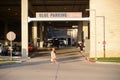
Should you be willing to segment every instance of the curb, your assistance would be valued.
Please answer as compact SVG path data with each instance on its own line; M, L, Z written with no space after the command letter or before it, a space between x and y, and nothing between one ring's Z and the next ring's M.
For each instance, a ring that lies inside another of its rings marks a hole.
M101 64L113 64L120 65L120 63L114 62L102 62L96 61L96 63Z
M96 60L88 59L90 58L86 57L85 58L86 61L96 63Z

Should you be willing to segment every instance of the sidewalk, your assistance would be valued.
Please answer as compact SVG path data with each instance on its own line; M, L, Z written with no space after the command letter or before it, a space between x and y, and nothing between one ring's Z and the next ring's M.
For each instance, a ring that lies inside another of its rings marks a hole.
M5 59L9 60L10 58L10 56L0 56L0 60L4 60ZM20 59L22 57L18 56L14 56L11 58L16 59Z

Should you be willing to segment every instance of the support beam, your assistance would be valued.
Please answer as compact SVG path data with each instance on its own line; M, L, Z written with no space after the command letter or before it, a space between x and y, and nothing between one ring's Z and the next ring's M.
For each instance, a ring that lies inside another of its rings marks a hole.
M89 34L88 31L89 33L88 29L88 25L89 27L88 22L83 22L83 26L84 36L84 40L87 39L88 39Z
M90 9L88 9L90 14L90 21L91 19L90 24L90 57L94 57L96 61L97 59L97 52L96 39L96 1L98 0L90 0Z
M33 22L32 33L32 38L34 47L37 47L37 22Z
M48 27L44 26L43 38L44 42L48 41L47 40L47 28Z
M9 21L5 20L4 33L5 40L4 44L7 45L8 45L8 41L7 40L6 35L8 31L8 22Z
M82 36L83 26L83 22L79 22L78 25L78 43L82 43Z
M28 0L21 0L21 5L22 3L21 8L22 10L20 11L22 12L21 14L21 18L22 22L21 20L22 24L22 30L21 28L22 32L22 58L24 59L28 57Z
M43 25L41 21L39 26L40 36L40 48L43 48Z

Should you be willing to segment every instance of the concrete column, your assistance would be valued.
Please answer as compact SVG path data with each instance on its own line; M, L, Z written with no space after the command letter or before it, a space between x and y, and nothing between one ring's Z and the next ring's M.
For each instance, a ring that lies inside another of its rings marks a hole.
M89 10L90 14L90 57L95 57L93 58L97 59L97 55L96 50L97 50L96 43L96 0L90 0L90 12Z
M37 47L37 22L33 22L32 33L32 38L34 47Z
M41 21L39 26L40 36L40 46L38 47L43 48L43 32L44 28L43 30L44 27L42 23Z
M83 26L84 36L84 41L86 38L87 40L89 35L88 30L88 22L83 22Z
M48 27L44 26L44 35L43 33L44 36L43 37L45 43L47 40L47 28Z
M88 23L90 22L83 22L83 26L84 36L84 47L85 45L84 50L84 54L88 57L89 57L90 51L90 45L89 32L89 24Z
M21 26L22 30L21 28L22 32L22 58L27 58L28 56L28 0L21 0L21 18L22 22L21 20L22 24L22 28Z
M8 23L9 22L5 21L4 34L5 40L4 44L7 45L8 45L8 41L6 37L6 35L8 31Z
M82 32L83 26L83 22L79 22L78 25L78 43L81 43L82 41Z
M29 31L28 34L29 32L29 42L33 42L32 37L32 30L33 22L32 22L30 23L29 24L29 29L28 27Z

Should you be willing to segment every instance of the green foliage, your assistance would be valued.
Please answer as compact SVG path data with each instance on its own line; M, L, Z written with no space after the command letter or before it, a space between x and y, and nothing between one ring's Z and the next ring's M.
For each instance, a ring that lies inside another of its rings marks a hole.
M111 57L107 58L98 58L97 62L98 61L103 62L119 62L120 64L120 57Z
M4 60L0 60L0 64L8 64L15 63L17 61L15 60L6 60L2 59Z

